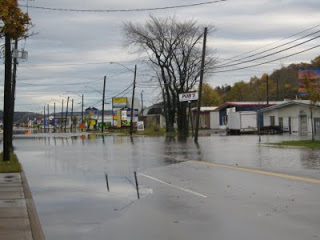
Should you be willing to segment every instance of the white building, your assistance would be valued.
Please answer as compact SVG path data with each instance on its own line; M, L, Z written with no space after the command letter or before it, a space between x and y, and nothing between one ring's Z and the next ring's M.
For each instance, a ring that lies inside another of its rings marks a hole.
M310 100L293 100L291 101L287 101L281 104L276 105L260 110L263 115L263 126L268 127L279 126L283 131L302 136L312 135L312 126L310 104ZM314 132L316 136L320 136L320 104L313 107L312 114L313 121L314 127Z

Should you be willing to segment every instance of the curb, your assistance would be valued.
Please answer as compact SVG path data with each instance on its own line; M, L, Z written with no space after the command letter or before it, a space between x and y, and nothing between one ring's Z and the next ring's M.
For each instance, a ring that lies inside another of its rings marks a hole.
M21 174L20 172L22 183L23 189L25 197L28 215L29 217L30 224L33 240L45 240L45 238L39 219L35 206L30 189L27 180L26 176L22 168Z

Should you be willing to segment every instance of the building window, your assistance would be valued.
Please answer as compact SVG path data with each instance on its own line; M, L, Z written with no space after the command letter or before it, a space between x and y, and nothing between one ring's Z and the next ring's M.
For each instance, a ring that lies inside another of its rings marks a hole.
M270 116L270 126L275 126L275 116Z

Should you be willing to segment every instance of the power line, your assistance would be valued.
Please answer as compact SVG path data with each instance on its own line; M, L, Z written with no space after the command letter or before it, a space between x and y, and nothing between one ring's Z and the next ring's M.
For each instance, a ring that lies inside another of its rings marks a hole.
M320 30L317 31L304 36L291 41L285 43L274 47L269 49L265 50L264 51L253 54L252 55L237 59L233 59L233 61L228 61L223 64L217 66L217 67L221 67L228 66L227 64L229 63L236 62L249 58L251 58L255 56L260 55L263 53L270 52L268 51L274 50L281 47L288 45L302 39L313 35L320 32Z
M114 61L103 61L101 62L96 62L78 63L73 63L55 64L23 64L19 66L22 67L43 67L41 66L48 67L56 67L73 66L91 65L106 64L111 64L109 63ZM135 60L125 61L120 61L122 62L126 62L126 63L139 61L139 59L133 59Z
M291 49L304 44L308 42L312 41L318 38L320 38L320 36L315 36L317 37L312 38L300 43L290 47L280 50L276 52L272 53L256 58L250 60L244 61L241 62L228 65L217 66L214 68L223 68L230 67L243 64L246 63L253 62L253 61L262 59L280 53Z
M100 79L98 80L84 82L72 83L65 83L61 84L57 83L53 84L36 84L28 83L20 81L19 80L19 84L21 84L33 86L43 86L47 87L58 86L64 86L73 85L86 84L95 82L100 81Z
M316 28L320 26L320 24L314 26L299 32L289 36L285 37L281 39L265 45L254 49L250 51L242 53L238 55L234 56L231 58L224 59L227 60L225 61L232 60L235 58L251 53L266 47L282 41L288 39L292 37L294 37L300 34L311 30Z
M309 51L314 49L320 47L320 45L319 45L312 47L299 52L288 55L287 56L272 60L257 64L244 67L231 69L227 70L216 71L212 72L207 72L210 73L216 73L227 72L239 70L250 68L266 64L276 61L280 60L293 56Z
M102 13L123 12L132 12L153 11L164 10L169 9L186 8L204 5L206 5L223 2L228 1L226 0L218 0L214 1L210 1L197 3L191 4L187 4L170 6L151 8L145 8L125 9L107 9L103 10L99 9L78 9L68 8L70 9L64 8L52 8L48 7L36 6L18 5L21 7L29 7L27 8L55 11L78 12L93 12Z
M61 86L76 85L92 83L97 82L102 80L100 79L98 80L94 80L85 82L71 83L51 84L38 84L28 83L21 81L19 81L19 85L21 82L21 84L33 86ZM117 74L111 75L107 78L112 78L129 72L127 70L126 72L122 72ZM48 79L41 79L43 80L47 80L48 82Z

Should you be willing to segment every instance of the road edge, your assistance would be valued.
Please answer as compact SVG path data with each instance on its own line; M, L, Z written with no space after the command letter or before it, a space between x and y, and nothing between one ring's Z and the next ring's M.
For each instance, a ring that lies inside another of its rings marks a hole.
M22 183L24 193L26 202L27 210L29 218L30 224L33 240L45 240L45 238L40 221L36 210L35 206L27 179L23 170L20 172Z

